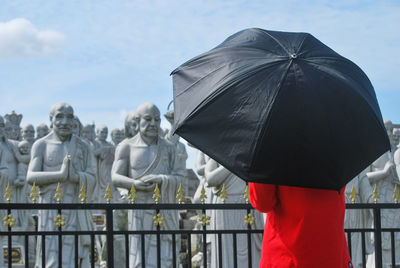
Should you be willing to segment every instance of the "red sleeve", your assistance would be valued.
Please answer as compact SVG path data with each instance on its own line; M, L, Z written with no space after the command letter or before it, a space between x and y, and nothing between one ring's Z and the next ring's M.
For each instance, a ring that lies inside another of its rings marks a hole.
M277 189L276 185L267 184L253 183L249 183L249 189L250 201L253 207L259 211L264 213L268 212L273 209L273 208L276 204L278 201L276 191L277 193Z

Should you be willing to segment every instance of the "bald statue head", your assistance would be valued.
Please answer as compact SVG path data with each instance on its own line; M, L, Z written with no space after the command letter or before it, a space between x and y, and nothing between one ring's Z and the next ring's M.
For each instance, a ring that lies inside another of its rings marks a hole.
M139 129L139 113L136 111L138 110L131 110L125 118L124 127L125 136L129 138L133 137L134 136L138 133Z
M47 125L43 123L39 124L36 128L36 131L37 139L41 138L45 136L49 133L49 129Z
M161 122L159 109L153 104L148 102L138 106L137 110L139 117L139 132L141 137L146 143L150 144L156 141L158 137L160 129L160 122Z
M62 103L57 103L51 107L50 114L50 116L51 126L54 132L61 140L65 140L71 137L72 133L73 122L74 118L73 109L69 104L61 102Z
M107 126L103 125L99 125L96 130L97 139L103 142L106 141L108 134L108 130Z
M31 124L27 124L22 127L21 132L22 139L27 141L31 143L33 143L34 142L35 132L34 126Z

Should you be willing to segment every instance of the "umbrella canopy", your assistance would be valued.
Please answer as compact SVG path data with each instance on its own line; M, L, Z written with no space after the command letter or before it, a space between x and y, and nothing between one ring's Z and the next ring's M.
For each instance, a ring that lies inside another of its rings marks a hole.
M174 130L179 135L245 181L273 184L324 189L339 189L381 155L391 148L373 87L364 72L355 64L337 53L308 33L298 33L271 31L254 28L241 31L231 36L215 48L183 64L172 72L173 80L175 119Z

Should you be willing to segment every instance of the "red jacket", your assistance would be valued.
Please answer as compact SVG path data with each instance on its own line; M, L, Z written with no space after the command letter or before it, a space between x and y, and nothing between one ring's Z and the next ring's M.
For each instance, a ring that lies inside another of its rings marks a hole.
M260 212L268 212L264 234L260 267L265 268L346 268L353 267L349 255L344 230L345 201L344 196L344 188L339 192L331 190L323 190L295 187L250 183L250 199L253 206Z

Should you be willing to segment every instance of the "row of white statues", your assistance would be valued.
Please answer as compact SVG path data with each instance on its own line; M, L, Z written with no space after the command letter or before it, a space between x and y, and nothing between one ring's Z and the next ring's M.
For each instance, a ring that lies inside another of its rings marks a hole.
M172 132L160 129L160 113L157 107L150 103L143 104L126 116L125 129L114 129L111 133L112 142L107 142L108 130L106 126L98 126L96 132L92 124L82 125L74 114L71 106L65 103L57 103L50 110L50 129L44 123L36 127L37 137L33 126L29 124L19 127L22 117L13 112L0 119L0 189L3 194L8 182L16 189L13 202L26 203L30 188L27 183L37 185L40 190L39 203L55 203L54 195L59 182L61 186L64 203L79 203L79 190L83 183L88 190L87 202L104 202L103 198L107 185L111 185L113 202L124 202L126 195L133 184L137 191L136 203L154 203L152 197L156 184L160 185L162 196L161 202L174 203L178 188L184 179L187 155L184 146ZM350 182L345 190L348 203L353 187L357 193L356 202L363 203L373 202L372 188L375 184L379 190L379 202L392 202L395 185L399 184L400 171L399 126L386 119L385 124L393 149L386 153ZM199 151L196 161L197 172L201 177L201 185L206 186L209 203L222 203L221 189L224 184L228 198L225 202L230 203L244 202L242 197L246 184L217 163ZM130 210L127 215L124 211L115 212L115 228L134 230L139 230L155 228L153 224L154 211ZM206 211L211 219L211 229L243 229L244 211L220 210ZM32 245L29 252L37 267L41 267L42 250L46 251L46 267L57 267L58 257L57 237L46 236L45 250L38 239L36 250ZM63 230L94 230L91 211L63 211L63 215L66 219L66 224ZM346 210L345 228L372 228L373 216L370 210ZM141 242L139 237L130 236L129 267L141 267ZM31 215L27 211L17 210L13 215L16 220L14 230L33 230L34 226ZM400 228L400 214L398 210L382 210L382 228ZM63 267L73 267L74 249L73 237L63 236ZM56 227L53 221L57 215L57 211L39 211L39 230L54 231ZM362 267L361 237L360 233L352 233L352 257L355 267ZM217 252L218 242L215 235L207 235L208 260L211 267L218 267L218 254L211 254ZM224 267L232 267L232 236L222 236L222 255ZM156 236L151 236L146 241L146 267L156 267ZM172 267L172 242L169 236L162 237L162 259L163 267ZM79 241L79 254L81 267L88 267L90 242L86 237L82 236ZM382 233L383 264L389 267L391 263L391 242L390 233ZM178 229L178 211L162 211L166 220L162 228L167 229ZM252 235L252 264L258 263L261 249L261 235ZM238 243L238 267L247 266L247 243ZM116 253L116 267L124 265L123 245L115 241ZM373 237L366 234L366 255L373 253ZM400 238L397 233L395 237L396 255L396 263L400 263ZM255 229L263 229L263 220L260 214L256 213ZM166 113L166 118L173 124L173 112ZM199 202L199 190L194 197L194 202ZM17 239L13 242L23 245L23 241ZM2 237L2 243L6 246L6 241ZM370 254L368 263L373 260ZM0 212L1 216L5 216L5 212ZM242 240L239 234L237 239Z
M108 129L104 126L98 126L95 136L93 124L81 125L71 106L65 103L57 103L50 109L50 128L43 124L37 127L37 136L35 140L33 125L18 126L23 116L12 113L0 119L0 189L3 193L8 183L16 189L14 202L29 202L27 198L30 192L30 185L34 184L40 189L39 203L56 203L54 196L58 185L62 190L62 203L79 203L79 192L83 184L87 190L87 202L104 202L103 198L107 185L111 186L113 202L125 202L127 193L134 184L137 196L134 203L155 203L152 197L155 188L158 183L162 194L160 202L175 203L178 188L185 178L187 153L185 147L171 131L162 131L160 127L160 113L157 107L150 103L144 103L126 117L124 130L112 130L112 142L107 142ZM233 203L245 202L242 197L245 187L245 183L212 160L204 157L204 170L202 174L210 190L208 201L214 203L222 203L219 195L222 185L225 184L228 197L226 202ZM151 230L156 228L153 223L154 210L131 210L126 214L123 210L115 213L115 228L133 230ZM58 238L54 236L46 236L45 245L38 238L36 250L32 245L29 250L36 267L42 267L42 252L45 252L45 267L58 267ZM246 211L218 211L212 211L212 222L210 228L221 229L242 229L247 228L243 221ZM64 210L61 214L66 220L63 230L95 230L91 211ZM142 267L140 236L129 236L129 267ZM58 216L58 211L40 210L38 214L38 231L53 231L58 230L53 220ZM62 263L63 267L74 267L74 236L63 236ZM172 267L172 254L173 246L171 236L161 236L161 262L163 267ZM145 242L145 261L147 267L157 267L156 248L156 236L148 236ZM17 221L12 230L32 230L34 225L29 211L12 212ZM89 237L79 236L79 267L89 267L89 257L90 241ZM162 212L164 219L162 229L169 230L179 229L179 218L178 211L168 210ZM223 259L224 267L232 267L232 237L223 235L222 239ZM115 267L122 267L125 262L124 245L119 241L114 241L115 253ZM218 242L215 235L210 235L210 253L209 259L212 268L219 266L216 251ZM254 264L259 262L261 246L261 234L253 235L253 244L252 255ZM247 266L247 247L245 243L238 243L238 267ZM262 216L256 213L256 229L263 228ZM173 112L169 111L165 116L173 124ZM18 245L24 245L22 238L12 240ZM5 238L2 245L7 245ZM180 244L178 239L176 247Z

